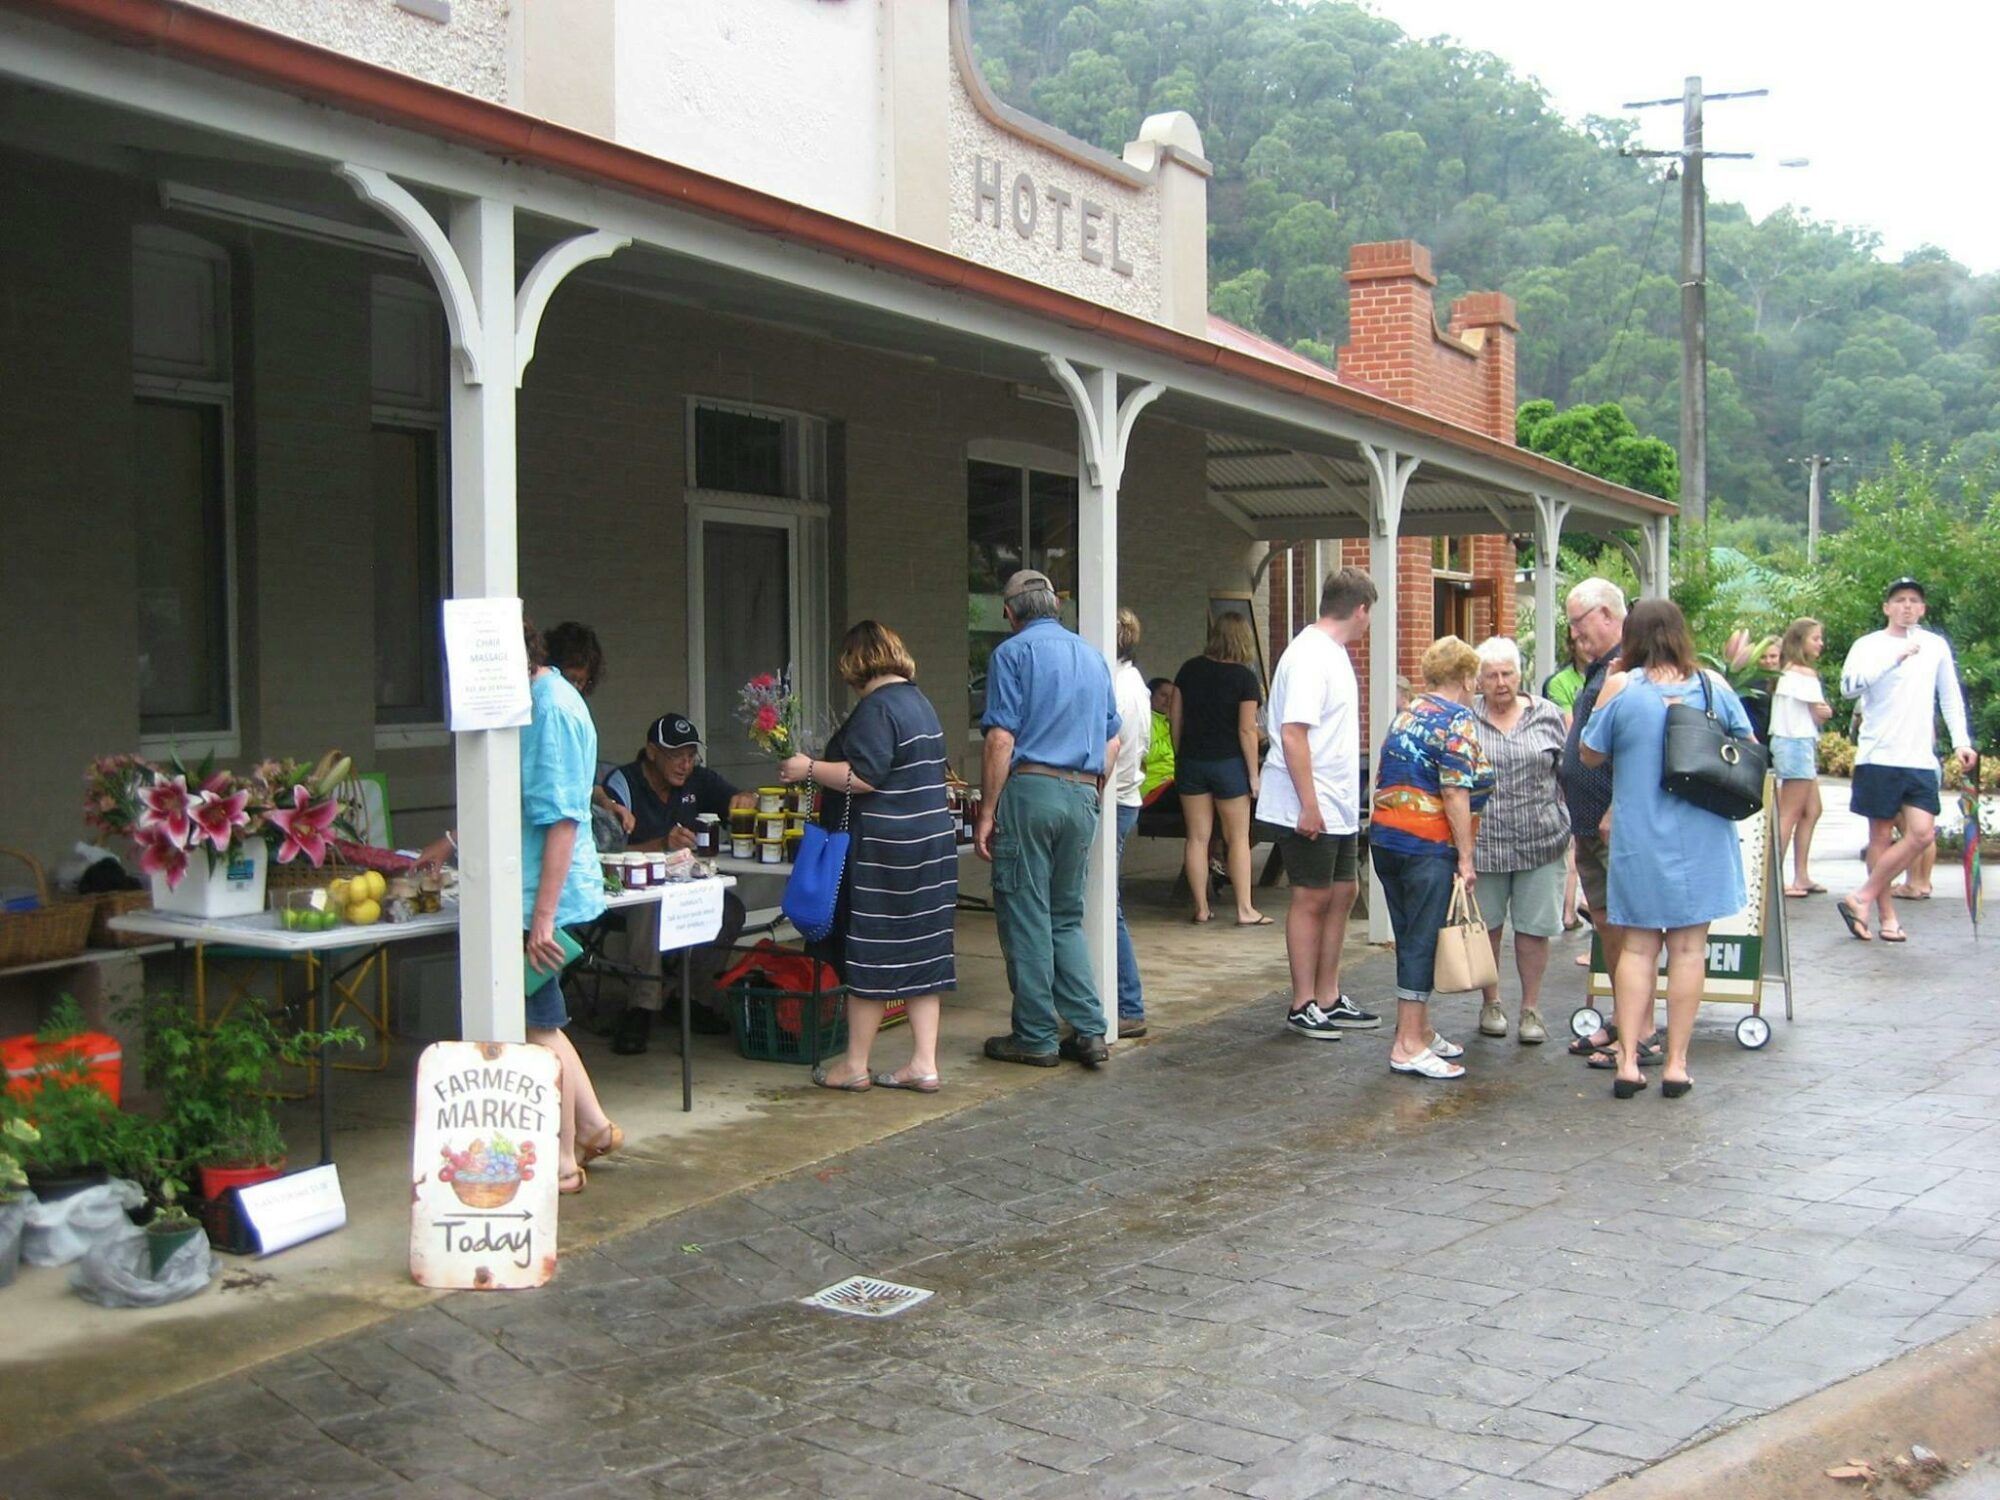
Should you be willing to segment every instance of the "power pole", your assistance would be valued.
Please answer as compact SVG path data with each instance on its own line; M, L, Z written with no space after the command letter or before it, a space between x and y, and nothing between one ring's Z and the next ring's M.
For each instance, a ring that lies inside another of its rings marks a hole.
M1812 454L1803 459L1788 459L1789 463L1807 465L1809 481L1808 510L1807 562L1809 567L1815 565L1818 541L1821 529L1822 477L1825 469L1831 465L1846 465L1853 461L1849 458Z
M1707 151L1704 145L1703 104L1710 100L1727 100L1765 96L1768 89L1704 94L1700 75L1687 77L1682 97L1626 103L1629 110L1680 105L1683 111L1683 145L1681 151L1628 150L1625 154L1637 157L1672 158L1679 164L1682 193L1680 278L1682 337L1680 440L1682 543L1706 520L1706 420L1707 412L1705 198L1703 163L1707 159L1749 159L1753 153Z

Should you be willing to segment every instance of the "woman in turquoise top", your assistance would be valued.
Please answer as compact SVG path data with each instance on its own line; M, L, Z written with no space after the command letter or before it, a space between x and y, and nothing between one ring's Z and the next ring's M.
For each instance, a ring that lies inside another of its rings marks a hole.
M527 1041L551 1049L561 1065L560 1193L577 1194L588 1184L583 1164L623 1145L623 1132L604 1114L582 1060L562 1028L569 1022L560 983L564 957L555 929L594 921L605 910L603 877L591 830L591 796L596 777L597 735L590 714L577 690L548 664L540 633L527 626L533 720L521 731L522 859Z
M1609 922L1626 930L1612 979L1617 1023L1615 1097L1628 1098L1647 1085L1635 1056L1636 1043L1650 1032L1660 951L1666 947L1668 1026L1662 1077L1665 1096L1679 1098L1691 1088L1686 1056L1704 982L1708 923L1741 911L1747 902L1739 841L1734 824L1661 788L1666 711L1668 703L1712 704L1716 716L1737 736L1751 735L1750 721L1737 695L1715 674L1700 671L1684 616L1670 600L1645 600L1626 616L1621 651L1623 670L1608 679L1584 730L1580 749L1585 765L1612 764L1613 788L1607 898Z

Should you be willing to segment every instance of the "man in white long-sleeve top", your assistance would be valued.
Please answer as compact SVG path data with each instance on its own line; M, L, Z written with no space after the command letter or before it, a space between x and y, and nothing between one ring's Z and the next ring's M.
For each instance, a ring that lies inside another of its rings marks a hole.
M1852 936L1863 941L1906 941L1890 893L1891 884L1935 841L1935 819L1941 807L1934 721L1941 710L1958 760L1968 772L1976 763L1952 650L1945 638L1919 627L1927 609L1924 589L1916 579L1903 576L1888 586L1882 603L1887 627L1856 640L1842 665L1842 694L1857 700L1862 720L1850 806L1869 820L1868 876L1837 906ZM1891 842L1898 815L1906 817L1904 838Z

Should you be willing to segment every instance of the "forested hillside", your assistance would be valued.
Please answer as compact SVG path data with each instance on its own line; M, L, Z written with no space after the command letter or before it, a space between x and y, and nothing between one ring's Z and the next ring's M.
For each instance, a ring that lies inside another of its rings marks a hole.
M1642 431L1675 441L1678 416L1678 192L1657 164L1619 155L1633 127L1618 118L1568 122L1503 58L1404 35L1395 25L1342 0L971 0L981 66L1002 97L1080 137L1117 151L1148 112L1184 108L1199 122L1212 164L1210 299L1215 311L1329 363L1344 336L1346 247L1355 242L1412 236L1433 248L1441 305L1466 289L1504 289L1520 304L1520 398L1622 403ZM2000 276L1974 277L1941 249L1882 263L1870 237L1782 212L1755 225L1727 196L1726 171L1709 178L1711 497L1725 515L1803 521L1804 474L1787 460L1816 451L1857 461L1829 475L1836 490L1885 467L1892 444L1963 446L1968 460L2000 456Z

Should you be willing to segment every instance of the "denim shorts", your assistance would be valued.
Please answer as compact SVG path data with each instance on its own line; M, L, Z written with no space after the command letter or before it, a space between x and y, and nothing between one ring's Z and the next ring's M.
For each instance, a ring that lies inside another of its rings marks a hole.
M1771 740L1772 764L1776 778L1781 781L1813 780L1817 773L1817 741L1811 737L1799 736L1779 736Z
M568 1024L569 1019L559 973L525 996L525 1023L528 1028L542 1030L559 1030ZM523 970L531 982L538 977L533 969Z
M1241 755L1224 759L1182 759L1176 763L1176 786L1181 795L1211 795L1224 800L1249 796L1248 772Z

